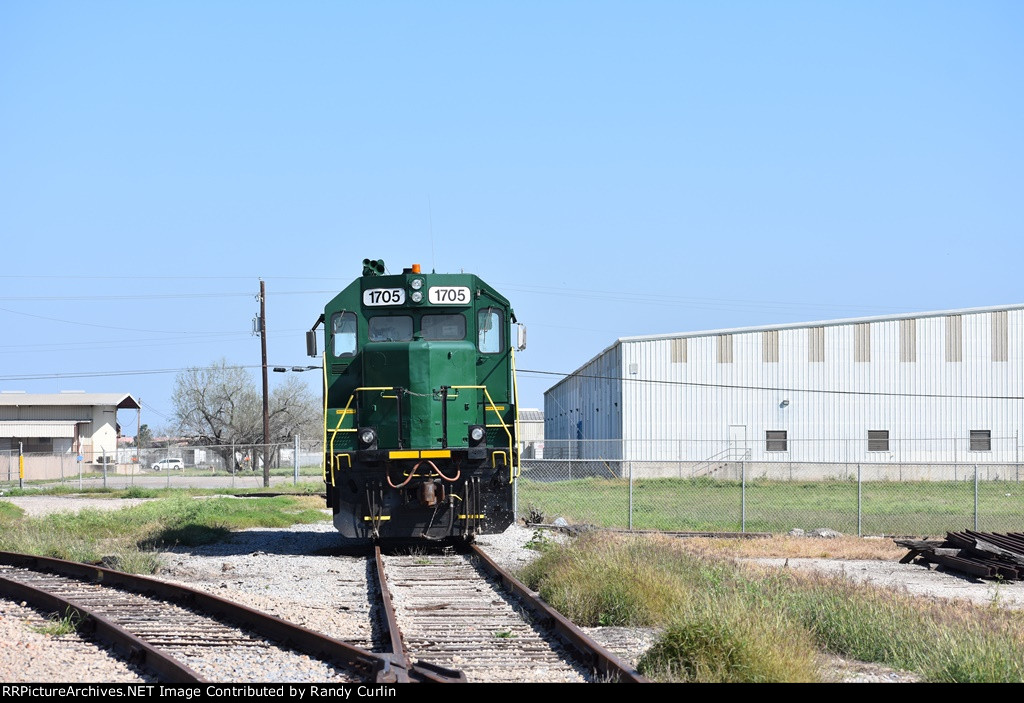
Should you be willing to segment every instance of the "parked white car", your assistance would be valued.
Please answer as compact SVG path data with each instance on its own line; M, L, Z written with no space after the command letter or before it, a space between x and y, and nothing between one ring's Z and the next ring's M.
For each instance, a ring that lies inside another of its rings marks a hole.
M152 464L152 470L159 471L163 469L172 470L172 469L183 470L184 468L184 461L180 458L167 458Z

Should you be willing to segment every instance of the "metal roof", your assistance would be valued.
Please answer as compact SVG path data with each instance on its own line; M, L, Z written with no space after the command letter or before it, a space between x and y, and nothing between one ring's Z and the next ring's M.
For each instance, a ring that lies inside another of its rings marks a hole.
M915 319L965 314L971 314L1009 310L1024 309L1024 304L1014 304L1012 305L994 306L911 313L805 322L779 324L689 332L634 336L619 338L615 343L698 337L725 334L733 334L812 327L849 325L870 322L880 322L907 319Z
M0 393L0 406L111 406L121 409L140 409L140 405L130 394L122 393L75 393L37 394L5 391Z
M590 364L620 344L625 343L701 337L728 334L750 333L777 330L846 325L870 322L879 322L908 319L915 319L1024 309L1024 303L1014 304L909 313L791 323L687 332L632 336L619 338L547 389L552 390Z
M518 413L520 423L527 422L533 422L544 423L544 415L542 411L538 409L520 409Z

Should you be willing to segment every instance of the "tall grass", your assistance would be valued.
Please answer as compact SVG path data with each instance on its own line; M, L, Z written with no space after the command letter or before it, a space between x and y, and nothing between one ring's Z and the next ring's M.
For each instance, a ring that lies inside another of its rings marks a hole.
M691 552L675 542L646 538L618 538L590 534L569 545L551 545L522 572L525 581L564 614L582 625L650 626L662 629L661 638L639 663L642 671L656 680L710 682L820 681L823 677L820 667L821 655L827 652L916 672L928 682L1024 682L1024 621L1020 614L961 603L925 601L836 577L808 575L780 569L766 570Z

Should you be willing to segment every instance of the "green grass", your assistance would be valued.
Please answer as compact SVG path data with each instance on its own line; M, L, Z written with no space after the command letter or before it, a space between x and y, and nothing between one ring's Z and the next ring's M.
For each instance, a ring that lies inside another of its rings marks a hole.
M686 531L725 531L786 532L796 527L804 529L827 527L855 535L858 530L858 487L855 481L748 481L745 487L738 482L707 479L645 479L632 482L632 516L630 506L630 486L627 480L590 478L571 481L545 482L519 480L519 503L526 511L541 514L550 520L559 515L576 524L591 524L602 527L628 527L632 518L632 528ZM974 527L974 482L928 481L901 482L871 481L861 484L861 534L937 534ZM987 481L979 484L978 500L979 529L986 531L1019 531L1020 515L1024 513L1024 487L1012 481Z
M156 552L170 547L200 545L225 539L231 531L253 527L286 527L293 524L319 522L326 518L320 510L321 499L302 495L255 499L214 497L179 490L163 491L128 489L121 492L129 497L161 497L145 503L112 511L86 509L76 513L57 513L35 518L27 517L9 503L0 502L0 550L30 553L82 562L101 563L123 570L139 573L151 573L158 567Z
M81 621L81 616L77 611L67 608L63 616L56 613L52 614L45 625L37 626L32 628L37 632L55 637L65 635L77 631Z
M642 672L658 681L729 682L822 681L821 654L827 652L916 672L930 682L1024 682L1024 620L1020 613L959 603L924 601L835 577L809 576L784 570L759 571L704 555L693 555L668 540L618 539L589 534L568 545L546 545L540 558L523 569L522 579L562 613L582 626L616 625L658 627L663 635L638 664Z

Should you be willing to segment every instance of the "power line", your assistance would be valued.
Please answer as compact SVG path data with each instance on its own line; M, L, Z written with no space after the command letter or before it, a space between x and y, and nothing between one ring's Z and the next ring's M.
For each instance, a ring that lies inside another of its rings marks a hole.
M751 390L797 393L888 397L966 399L1000 400L1019 401L1024 400L1024 396L1006 396L963 394L915 393L900 392L865 391L801 388L781 386L764 386L668 380L658 379L631 378L575 373L567 373L526 369L519 368L518 373L548 376L560 376L564 378L583 378L621 382L705 388Z
M853 396L960 399L1023 401L1024 396L1000 396L996 395L921 393L801 388L786 386L765 386L653 379L633 378L525 369L519 368L518 373L530 375L568 377L659 385L703 388L745 390ZM143 375L157 375L196 370L221 369L249 369L262 368L262 364L237 364L221 366L216 365L175 368L114 371L96 371L9 375L0 375L0 381L37 380L50 380L66 378L94 378ZM291 368L297 364L276 364L268 363L268 367L282 367Z
M156 294L122 295L79 295L57 296L0 296L0 301L38 301L57 302L92 301L160 300L165 299L204 299L211 298L252 297L252 293L234 292L210 292L206 293L178 293ZM275 296L303 295L337 295L338 289L326 290L275 291Z

